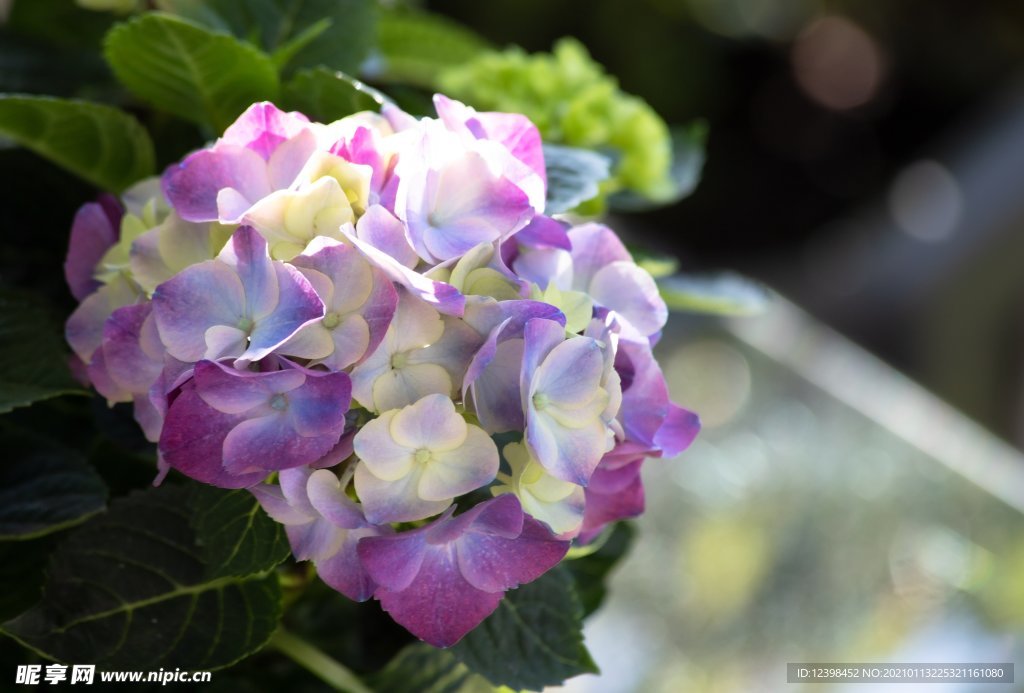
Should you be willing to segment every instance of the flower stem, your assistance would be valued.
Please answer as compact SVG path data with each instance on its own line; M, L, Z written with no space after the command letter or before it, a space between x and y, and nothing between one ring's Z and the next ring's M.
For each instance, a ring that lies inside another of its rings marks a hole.
M352 693L374 693L364 684L347 668L308 642L280 627L271 638L269 646L285 655L335 689Z

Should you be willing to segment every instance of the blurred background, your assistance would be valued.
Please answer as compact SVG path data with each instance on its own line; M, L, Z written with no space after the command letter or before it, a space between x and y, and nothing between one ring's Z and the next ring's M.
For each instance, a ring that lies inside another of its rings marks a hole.
M604 677L580 677L567 687L574 691L786 691L785 662L1024 662L1024 404L1024 4L1017 1L605 0L583 2L434 0L425 5L470 25L494 43L547 51L561 36L575 35L628 91L646 99L670 124L706 118L710 131L703 177L693 196L665 210L611 220L620 233L679 256L686 271L735 270L759 280L779 294L761 316L721 321L674 316L660 350L675 398L702 413L705 429L697 443L677 460L647 463L648 513L636 523L641 539L614 576L609 600L589 623L588 639ZM993 684L923 685L929 691L997 690Z

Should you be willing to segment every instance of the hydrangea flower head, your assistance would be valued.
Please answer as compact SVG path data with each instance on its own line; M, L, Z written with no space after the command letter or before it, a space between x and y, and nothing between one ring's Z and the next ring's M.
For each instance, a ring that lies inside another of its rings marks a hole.
M311 561L324 582L353 600L377 599L399 624L434 646L450 647L494 611L506 592L541 576L564 558L571 543L591 542L609 524L643 510L642 460L677 455L700 429L696 415L670 402L664 377L651 350L668 315L651 277L637 266L611 229L594 223L578 226L544 215L547 179L539 130L521 114L481 112L438 95L435 117L415 118L391 106L322 124L263 102L250 107L217 141L169 167L159 181L144 181L117 200L107 196L82 208L74 222L65 272L73 296L81 302L65 326L80 371L109 402L130 402L147 438L157 443L160 476L174 472L217 487L250 489L269 516L284 526L296 559Z

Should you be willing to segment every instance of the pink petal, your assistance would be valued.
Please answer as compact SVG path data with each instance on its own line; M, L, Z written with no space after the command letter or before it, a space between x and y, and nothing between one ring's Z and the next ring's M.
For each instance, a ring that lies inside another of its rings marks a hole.
M221 221L227 223L238 223L240 215L221 218L218 208L218 195L222 190L230 189L250 206L273 191L267 175L267 166L260 154L250 148L229 144L225 144L212 149L204 149L191 154L182 161L167 168L163 175L162 184L165 196L178 215L188 221L198 222Z
M226 129L221 139L224 143L253 150L266 160L281 143L297 134L308 126L309 122L307 117L297 112L283 112L270 102L260 102L252 105L231 125Z

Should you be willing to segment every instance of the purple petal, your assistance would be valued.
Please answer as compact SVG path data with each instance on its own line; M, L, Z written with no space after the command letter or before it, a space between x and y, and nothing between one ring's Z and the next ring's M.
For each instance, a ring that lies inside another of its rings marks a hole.
M416 530L395 535L366 538L359 542L358 554L363 565L371 576L382 588L397 591L405 590L416 577L421 567L426 551L426 545L423 532Z
M381 269L390 280L406 288L410 293L431 306L439 312L461 318L465 307L465 297L456 289L449 284L428 279L421 274L410 269L387 254L362 241L354 234L347 232L342 228L347 238L372 264ZM360 221L360 225L370 214L369 210Z
M148 394L134 396L133 417L140 426L147 440L154 443L158 442L160 437L164 419L162 411L154 405Z
M529 224L515 234L512 242L532 248L571 250L572 245L568 236L567 227L564 223L543 215L537 215Z
M442 518L432 527L425 529L428 543L437 544L455 540L466 533L471 532L513 540L521 534L525 517L518 499L513 496L501 496L478 504L458 517Z
M463 577L452 554L446 551L435 550L426 552L419 572L412 584L398 592L380 586L374 595L394 620L419 638L436 647L450 647L478 625L495 610L503 597L503 592L485 592L477 589Z
M257 318L250 339L249 348L239 357L252 362L261 359L283 344L304 326L323 317L325 313L325 306L308 280L296 269L289 265L275 262L273 266L278 286L278 301L270 314Z
M518 186L504 178L493 179L490 168L482 156L471 152L464 161L451 164L439 172L428 171L427 176L437 176L436 191L430 199L419 198L419 190L411 191L407 206L399 208L414 240L421 239L417 249L422 257L444 260L461 256L478 244L497 240L521 228L534 215L528 197ZM426 189L430 189L430 180L419 183ZM409 182L410 187L418 182L414 180Z
M513 539L473 532L468 533L457 542L457 554L460 571L467 581L475 587L486 592L503 591L535 580L559 563L568 551L569 542L557 540L543 524L528 516L524 516L522 531L519 536ZM514 497L510 493L500 497Z
M73 221L64 269L65 278L73 296L80 301L100 287L100 282L93 277L97 265L109 248L117 242L119 235L119 226L123 211L116 198L105 194L96 202L88 203L79 208Z
M572 246L573 271L574 281L572 286L578 290L587 291L593 277L602 268L614 262L623 261L632 261L632 257L614 231L605 226L593 222L571 229L568 233Z
M341 434L306 437L298 435L286 416L276 413L240 422L228 433L223 444L223 466L227 471L237 474L244 474L261 470L264 475L271 470L280 470L304 465L317 461L333 448Z
M301 371L289 369L265 373L255 373L236 369L226 365L210 361L201 361L196 364L194 374L197 394L208 404L223 413L232 414L243 414L257 407L266 407L274 394L290 392L303 384L306 379Z
M377 586L361 563L357 549L362 539L380 535L383 530L375 527L363 527L357 529L347 530L341 548L330 558L316 561L318 575L326 584L353 600L359 602L366 601L372 597Z
M669 411L658 431L655 441L656 446L661 449L663 456L670 457L677 455L689 447L700 431L701 425L699 418L695 413L672 404Z
M217 260L234 270L245 289L245 315L256 320L273 311L278 301L278 284L274 269L275 265L269 258L267 241L251 226L243 226L238 228L218 255Z
M595 340L585 337L576 337L558 344L548 355L536 371L531 386L531 395L534 390L542 392L554 403L569 405L573 408L583 405L592 399L598 387L604 370L604 352Z
M303 369L306 375L305 384L290 393L288 411L293 428L299 435L307 437L326 435L340 435L345 425L345 415L348 411L351 403L352 384L348 374L341 372L325 373Z
M98 349L94 352L91 363L87 367L88 379L98 392L110 403L131 401L134 395L125 388L110 375L103 349Z
M242 216L238 212L222 218L218 206L218 201L221 191L228 190L242 202L238 205L243 210L272 192L264 159L255 150L225 143L212 149L200 150L188 156L181 162L167 167L162 178L162 185L165 196L178 215L187 221L200 222L221 221L227 223L237 223Z
M159 442L159 449L167 464L188 476L199 481L224 488L245 488L259 483L266 475L265 471L235 474L225 469L222 463L225 438L240 420L240 417L219 412L208 405L191 388L182 392L169 407Z
M173 357L186 362L195 362L204 358L208 350L206 331L215 326L238 326L245 316L245 288L233 269L215 259L189 267L156 288L152 298L154 314L161 339Z
M143 296L136 285L123 277L119 276L85 298L70 316L65 326L65 337L75 354L87 365L94 353L102 345L104 324L116 309L142 300Z
M593 474L590 486L585 490L586 498L583 526L579 536L580 543L587 543L597 536L608 523L637 516L643 513L645 501L640 471L642 459L616 469L607 469L602 466Z
M593 275L587 291L595 302L621 315L644 336L657 333L664 327L668 317L668 310L657 285L649 273L631 262L617 261L603 267Z
M398 301L398 293L389 278L377 267L369 263L361 253L351 246L327 239L316 239L305 253L291 261L295 266L304 269L308 280L311 269L321 274L330 285L331 299L321 293L321 297L327 304L324 310L337 313L339 304L345 305L346 310L353 311L365 320L368 337L365 348L360 347L357 351L347 349L347 345L340 342L336 331L333 337L335 348L334 354L324 358L323 363L333 370L340 370L361 361L376 349L383 339L394 315ZM350 291L363 292L364 276L369 280L369 293L358 308L349 303L348 295Z
M356 504L346 495L336 475L327 470L317 470L310 475L307 484L307 491L310 503L315 510L323 517L339 528L354 529L367 525L363 515Z
M415 268L419 261L419 257L409 241L403 224L383 207L379 205L372 205L359 221L356 228L356 235L360 240L390 256L400 264L410 269Z
M524 411L528 408L527 400L530 395L532 381L536 370L552 350L564 341L565 337L564 325L551 320L541 319L528 320L524 329L525 346L520 379L520 387L522 398L522 407Z
M466 380L470 382L469 390L473 406L483 428L491 434L509 431L522 431L525 423L520 392L520 365L523 360L523 340L513 339L498 343L493 354L493 358L479 374L467 373Z
M155 322L152 316L152 304L148 302L118 308L104 324L104 339L102 348L111 378L127 391L139 395L146 394L163 370L163 348L158 339L154 339Z
M526 440L533 454L546 470L556 478L586 487L605 450L605 434L606 426L598 418L589 424L579 428L558 427L552 431L553 423L544 415L529 409L527 416Z
M636 342L621 341L616 355L615 368L623 378L623 397L619 418L626 436L626 442L635 444L635 453L671 457L680 453L693 441L700 429L699 419L695 414L670 403L667 383L648 345ZM624 451L616 451L616 456L632 453Z
M309 464L312 469L318 469L334 467L350 457L354 451L354 437L357 431L353 428L342 435L337 444L319 460Z
M308 513L292 505L284 495L281 487L275 484L258 484L248 489L253 495L267 514L278 523L286 525L299 525L308 524L313 521Z

